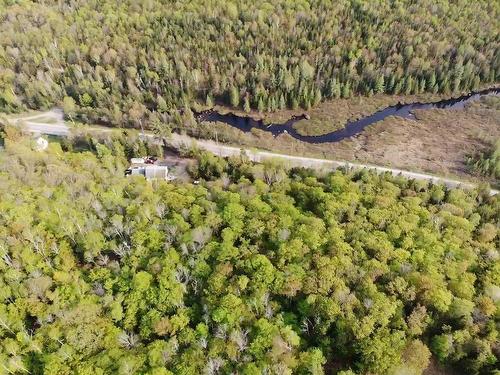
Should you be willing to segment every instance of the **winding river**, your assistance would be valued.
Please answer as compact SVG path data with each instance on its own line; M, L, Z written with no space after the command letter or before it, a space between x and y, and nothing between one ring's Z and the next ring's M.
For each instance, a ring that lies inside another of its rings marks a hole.
M395 116L405 118L415 118L413 112L422 109L463 109L466 104L479 99L485 96L500 96L500 88L493 88L473 93L456 98L443 100L437 102L423 103L399 104L385 108L359 120L348 122L344 128L325 134L317 136L306 136L299 134L293 126L297 121L308 118L306 114L294 117L281 124L266 124L261 120L257 120L243 116L239 116L232 113L222 114L212 110L205 111L197 114L196 118L200 121L215 122L222 122L245 132L249 132L254 128L260 129L269 132L275 136L286 132L296 139L308 143L319 143L338 142L361 133L366 127L372 124L385 119L389 116Z

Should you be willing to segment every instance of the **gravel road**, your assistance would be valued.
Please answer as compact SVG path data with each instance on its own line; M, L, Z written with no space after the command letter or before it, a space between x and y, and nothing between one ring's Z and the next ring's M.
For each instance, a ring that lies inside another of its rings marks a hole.
M258 150L241 148L218 143L208 140L203 140L195 139L185 135L173 134L169 141L172 145L178 146L183 144L188 146L193 145L222 157L238 155L244 150L250 159L255 162L261 162L267 159L281 160L290 166L299 167L305 167L317 169L333 169L341 167L348 167L358 169L369 169L379 173L383 173L388 172L394 175L401 175L410 179L429 181L436 184L443 184L450 188L474 188L475 184L463 181L421 173L373 165L335 160L313 158L281 154ZM24 117L10 118L8 119L11 124L21 126L30 132L44 134L60 136L68 136L71 132L71 127L64 121L62 109L53 109L52 110L29 115ZM97 132L105 132L111 130L102 127L92 126L88 126L87 128ZM153 133L145 133L144 136L149 138L156 137ZM499 191L491 189L491 194L494 195Z

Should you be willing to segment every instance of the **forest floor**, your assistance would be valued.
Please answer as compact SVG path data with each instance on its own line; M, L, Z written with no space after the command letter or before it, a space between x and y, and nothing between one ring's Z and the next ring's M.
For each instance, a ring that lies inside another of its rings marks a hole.
M436 358L435 357L431 357L431 362L428 367L424 370L423 375L458 375L458 373L454 370L450 368L446 368L439 364Z

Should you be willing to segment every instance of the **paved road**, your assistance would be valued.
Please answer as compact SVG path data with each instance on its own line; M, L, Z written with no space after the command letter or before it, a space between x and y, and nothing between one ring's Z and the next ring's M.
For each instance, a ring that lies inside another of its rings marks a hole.
M389 172L394 175L401 175L410 179L423 180L438 184L443 184L450 188L474 188L475 184L458 180L421 173L360 163L354 163L343 161L322 159L288 155L249 149L243 149L251 160L255 162L261 162L267 159L281 160L292 166L313 168L316 169L335 169L341 167L348 167L358 169L369 169L381 173ZM61 136L68 136L71 132L71 127L66 124L63 118L63 112L59 109L54 109L49 111L28 116L9 119L10 123L15 125L24 126L29 132ZM167 141L176 147L183 144L189 146L193 145L223 157L241 154L242 148L222 144L207 140L198 140L185 135L173 134L171 138ZM111 129L95 126L89 126L85 128L97 132L109 132ZM145 133L144 136L150 138L157 137L152 133ZM492 195L498 194L498 190L491 190Z

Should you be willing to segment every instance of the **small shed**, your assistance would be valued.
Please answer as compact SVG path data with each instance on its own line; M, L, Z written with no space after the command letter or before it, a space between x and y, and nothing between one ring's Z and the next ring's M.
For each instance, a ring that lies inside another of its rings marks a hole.
M131 164L143 164L144 162L144 158L133 158L130 160Z

